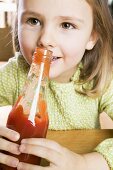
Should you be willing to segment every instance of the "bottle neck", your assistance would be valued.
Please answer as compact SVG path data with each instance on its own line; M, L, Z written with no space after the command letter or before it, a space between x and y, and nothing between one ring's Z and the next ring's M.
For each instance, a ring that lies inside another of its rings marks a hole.
M36 76L38 78L41 73L42 75L42 79L47 78L49 78L50 62L50 59L48 58L44 58L44 60L40 62L36 63L37 62L32 62L28 76L28 77L32 75Z
M48 61L46 59L45 61L47 62L43 62L36 64L38 63L32 62L26 83L22 91L21 95L22 97L19 103L21 105L22 105L24 110L26 114L31 114L31 113L35 115L37 108L37 106L36 106L41 95L41 99L42 97L44 101L45 99L45 91L47 83L49 76L49 71L48 66L49 66L50 68L50 64L48 65ZM33 118L35 117L31 116L30 120L35 119Z

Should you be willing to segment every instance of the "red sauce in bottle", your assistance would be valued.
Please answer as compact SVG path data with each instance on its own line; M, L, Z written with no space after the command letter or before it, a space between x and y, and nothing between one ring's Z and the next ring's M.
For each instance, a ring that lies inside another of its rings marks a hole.
M43 100L39 102L39 107L40 113L37 113L35 117L35 127L29 119L28 121L28 117L27 115L23 113L23 109L22 105L16 105L15 107L10 114L7 123L7 127L16 131L20 133L20 138L18 142L16 143L20 144L21 140L25 138L44 138L46 135L48 127L48 114L46 112L46 104L44 100ZM37 157L33 155L25 154L21 153L23 154L17 155L11 155L18 158L20 162L23 162L37 165L40 164L41 158ZM0 170L15 170L17 168L13 168L5 165L1 165L0 168ZM5 166L5 169L4 168Z

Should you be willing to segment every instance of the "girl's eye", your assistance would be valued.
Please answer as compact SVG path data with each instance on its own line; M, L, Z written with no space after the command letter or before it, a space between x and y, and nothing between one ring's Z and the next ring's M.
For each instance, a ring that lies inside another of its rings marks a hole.
M40 25L41 24L39 20L35 18L29 18L27 21L28 24L33 25Z
M65 22L61 24L62 28L67 29L74 29L76 27L72 24L67 22Z

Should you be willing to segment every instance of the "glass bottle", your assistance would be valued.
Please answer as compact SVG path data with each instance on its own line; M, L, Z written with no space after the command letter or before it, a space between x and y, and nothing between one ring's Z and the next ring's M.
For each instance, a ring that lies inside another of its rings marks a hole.
M34 53L32 62L29 73L28 72L28 77L23 89L17 101L11 111L9 115L7 123L7 127L16 131L20 133L20 138L18 142L16 143L20 144L21 140L24 138L45 138L47 132L49 120L48 121L47 105L45 97L45 90L48 78L49 78L49 73L51 58L52 52L46 49L40 48L37 47ZM18 156L13 155L13 156L18 158L20 160L19 161L28 163L33 164L40 164L41 158L31 155L25 154L21 154ZM16 168L9 167L5 165L0 165L0 169L5 170L15 170Z

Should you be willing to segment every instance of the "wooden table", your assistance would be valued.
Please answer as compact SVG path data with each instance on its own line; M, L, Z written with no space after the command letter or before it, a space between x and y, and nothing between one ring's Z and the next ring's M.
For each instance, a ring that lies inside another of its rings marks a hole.
M113 138L113 130L72 130L70 131L48 131L47 136L48 139L54 140L60 144L77 153L85 153L92 152L95 147L102 141L105 139L109 138Z
M87 153L92 152L97 145L104 140L108 138L113 138L113 130L78 130L62 131L51 131L49 130L47 134L47 138L51 140L53 140L57 142L63 146L66 147L74 152L78 153L79 154ZM42 159L41 164L43 166L48 166L49 164L46 160Z

